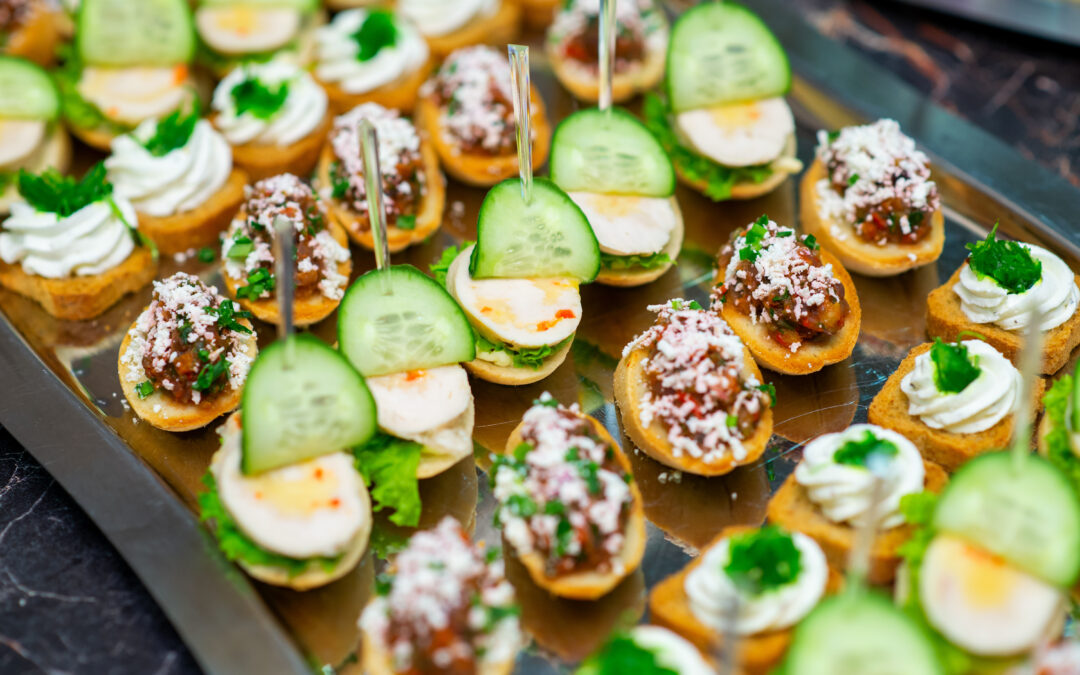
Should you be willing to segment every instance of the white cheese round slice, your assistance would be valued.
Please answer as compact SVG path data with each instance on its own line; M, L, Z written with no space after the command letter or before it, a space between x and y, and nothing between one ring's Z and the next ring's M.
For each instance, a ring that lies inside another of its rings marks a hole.
M0 169L8 169L16 167L30 158L43 142L46 134L46 122L42 120L30 120L0 119Z
M145 119L163 116L178 108L188 95L187 67L183 66L169 67L147 67L140 66L122 68L84 67L77 89L82 97L100 109L105 116L115 121L134 126Z
M293 40L298 32L302 21L299 9L283 7L257 7L249 5L228 5L224 6L205 6L198 9L195 16L195 22L201 39L214 50L223 54L238 55L272 51L283 47Z
M371 517L370 506L362 480L354 465L354 457L344 452L337 452L296 464L251 476L241 473L241 433L238 425L230 423L224 428L221 451L215 456L212 468L220 498L239 528L256 543L267 550L290 558L334 557L344 552Z
M371 377L366 380L376 402L379 428L399 438L405 438L449 424L464 413L473 399L466 371L459 365L455 364L436 368Z
M794 118L788 105L782 96L753 102L690 110L676 115L675 125L682 141L701 154L725 166L742 167L769 163L780 156L794 130Z
M584 192L571 192L567 194L582 209L598 241L600 250L606 253L623 256L639 254L648 255L660 252L667 246L678 218L670 199L629 195L613 195Z
M575 333L580 322L582 311L578 282L563 278L523 279L491 279L473 280L469 274L469 261L473 247L470 246L459 254L448 270L447 281L448 290L459 302L471 322L485 337L519 347L532 348L558 344Z
M1003 560L952 536L940 535L928 547L920 570L918 591L921 604L931 625L951 642L977 656L1005 656L1027 651L1043 641L1063 617L1064 597L1059 590L1012 567Z

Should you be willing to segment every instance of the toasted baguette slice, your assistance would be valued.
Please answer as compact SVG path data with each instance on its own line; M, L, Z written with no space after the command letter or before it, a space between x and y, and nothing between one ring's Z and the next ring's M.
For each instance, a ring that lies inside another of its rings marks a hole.
M161 253L169 255L181 253L193 248L216 245L219 234L227 228L236 212L244 201L244 187L249 178L242 170L234 168L221 188L204 203L192 210L168 216L160 217L138 212L138 228L154 242Z
M655 87L663 77L666 58L666 48L647 49L642 62L633 64L627 71L613 73L611 86L612 90L612 101L616 103L623 102L642 92L647 91ZM545 48L549 63L557 79L576 99L590 103L596 103L599 99L599 76L597 71L575 60L566 58L559 50L557 44L546 40ZM666 18L658 13L664 25L664 30L668 30Z
M703 654L713 654L722 643L722 636L700 622L691 611L685 589L685 580L688 574L701 563L704 555L700 555L681 571L663 580L653 588L649 596L649 609L652 622L675 632L693 643ZM769 672L780 662L790 643L792 630L786 629L744 636L739 641L739 652L737 658L738 672L748 675L763 675ZM714 546L723 539L756 529L748 526L731 526L724 529L708 547ZM826 594L836 593L841 587L843 582L839 574L830 566Z
M662 252L667 254L672 262L650 269L641 268L621 269L606 269L602 267L596 278L596 282L605 285L619 287L631 287L644 285L657 279L667 272L672 266L680 253L684 236L684 223L679 205L674 195L669 199L676 215L676 223L669 240Z
M341 299L333 300L318 292L313 292L294 298L294 322L296 326L308 326L324 319L338 307ZM229 296L238 302L244 310L249 311L258 319L267 323L277 324L280 318L280 311L276 296L263 299L253 300L237 297L236 292L240 284L228 274L222 261L222 276ZM328 224L328 229L335 240L344 247L348 248L348 239L344 231L331 219ZM351 259L338 265L337 272L346 277L350 276L352 269ZM246 217L242 211L237 217L242 219Z
M423 165L425 194L421 198L413 230L408 230L393 226L387 227L387 249L392 253L401 251L409 246L423 241L440 227L445 203L445 179L439 169L438 156L421 128L420 133L420 152ZM375 249L371 228L361 229L359 217L345 204L339 200L332 198L325 200L330 219L344 230L354 242L370 250ZM332 185L330 168L335 159L331 145L328 141L323 148L318 167L318 186L323 187Z
M673 446L668 439L667 429L659 419L653 419L648 428L641 424L641 401L649 389L643 369L648 350L639 347L623 357L619 362L614 377L614 397L620 413L625 433L635 446L660 463L678 470L702 476L718 476L729 473L738 466L753 463L762 455L772 434L773 412L771 408L766 409L752 436L743 440L746 456L743 460L737 461L729 454L720 461L712 464L698 458L675 454ZM744 358L747 368L760 382L761 374L749 352L744 350Z
M511 0L521 6L523 13L524 22L527 27L537 29L545 29L552 21L557 11L563 0Z
M762 183L744 182L737 183L732 187L729 199L738 200L744 200L753 199L771 192L784 182L791 173L796 173L798 169L794 171L788 170L781 167L775 167L772 173ZM703 194L707 191L708 185L706 181L689 177L681 169L678 162L673 162L675 171L679 181ZM774 163L788 164L793 167L797 165L795 138L792 134L780 156ZM687 151L694 152L688 147Z
M367 510L360 529L332 570L327 571L318 560L311 560L306 569L298 574L290 576L288 570L277 567L262 565L252 565L240 559L235 561L248 575L266 584L304 591L326 585L344 576L355 569L367 549L372 527L372 517L370 507L370 496L365 488L363 495ZM239 413L234 413L225 421L226 429L221 443L240 443L240 426ZM211 458L211 465L223 459L223 449L218 449Z
M721 311L721 316L746 345L760 366L773 371L790 375L802 375L816 372L827 366L843 360L850 356L858 339L861 325L861 308L853 281L841 262L823 247L819 252L823 263L832 265L833 273L843 286L849 309L847 319L839 332L825 339L802 345L794 352L772 340L768 335L767 324L754 322L747 316L737 311L731 303L723 303Z
M927 298L926 323L928 337L940 337L946 341L955 341L960 332L969 331L982 335L987 342L1018 367L1023 340L1023 333L1006 330L993 324L978 324L969 320L962 310L960 300L953 289L959 282L962 265L944 285L932 291ZM1058 371L1066 364L1074 348L1080 345L1080 311L1076 311L1067 321L1044 334L1043 358L1040 374L1049 375ZM1080 274L1075 281L1080 287Z
M467 370L480 379L497 384L511 386L520 386L535 383L549 376L563 363L570 351L572 344L572 339L564 347L547 357L537 369L526 367L502 366L486 361L478 359L463 364Z
M56 279L29 274L23 270L20 264L9 264L0 262L0 285L35 300L50 314L58 319L73 320L85 320L93 318L101 314L128 293L134 292L151 282L157 271L157 260L148 248L139 246L119 265L101 274L90 276L72 276Z
M419 89L427 78L434 64L434 60L430 57L427 61L411 72L405 73L393 81L366 92L358 93L347 92L336 83L317 80L326 92L328 97L330 110L336 115L343 114L364 103L373 102L386 108L399 110L404 114L410 114L416 104Z
M462 182L473 186L488 187L518 174L518 162L516 153L497 155L463 152L441 122L441 110L433 95L429 94L420 97L417 103L416 122L431 141L445 170L453 177ZM547 160L550 143L551 132L542 98L534 86L530 88L531 129L535 133L532 148L532 161L534 170L538 170Z
M71 140L62 122L57 120L50 123L47 136L35 152L17 167L9 167L4 170L17 173L17 168L24 168L31 173L38 174L51 167L62 173L67 173L71 159ZM6 186L0 192L0 215L5 215L9 213L11 203L21 199L18 193L17 180L10 180Z
M513 42L517 37L520 29L522 9L514 0L501 0L498 10L489 16L475 19L464 26L448 34L437 36L424 36L432 53L436 58L441 59L460 48L477 44L486 44L500 46Z
M823 247L834 253L848 269L860 274L876 277L891 276L934 262L940 257L944 243L944 216L940 209L930 215L930 233L922 240L913 244L895 244L878 245L864 240L856 234L849 224L823 218L817 187L818 182L827 178L826 169L820 159L815 159L801 180L800 189L800 224L804 233L814 235Z
M793 472L768 503L768 519L790 531L800 532L814 539L821 547L831 568L840 570L847 567L849 555L855 544L856 528L846 523L836 523L826 517L810 499L804 487L798 483ZM910 525L904 524L878 532L871 549L867 579L870 584L888 584L893 581L900 559L897 552L898 547L910 538L914 528ZM939 494L948 480L948 474L938 465L924 460L924 489Z
M47 69L55 62L57 48L63 38L65 19L59 8L46 0L31 0L27 4L26 13L18 22L16 30L10 33L0 51L5 55L25 58Z
M398 675L399 671L394 668L391 654L381 641L377 640L366 631L361 631L362 635L361 654L362 672L366 675ZM476 675L510 675L514 665L513 659L494 663L484 662L478 663L476 667Z
M141 398L136 391L137 382L130 381L126 376L123 357L129 347L135 327L134 322L121 343L118 355L118 367L122 391L133 411L139 418L159 429L172 432L187 431L203 427L222 415L234 410L241 404L242 388L229 388L215 396L198 404L178 402L166 392L157 389L146 398ZM254 358L258 351L256 334L253 330L244 340L248 355ZM238 322L251 329L251 323L242 319Z
M1008 447L1014 431L1014 415L1008 415L989 429L974 434L958 434L930 428L919 419L908 414L908 401L900 386L902 379L913 370L916 357L930 349L932 345L927 342L912 349L872 401L868 413L868 422L896 431L916 445L925 459L951 472L972 458L987 451ZM1045 381L1040 377L1033 388L1034 399L1032 403L1035 416L1042 408L1042 396L1045 389Z
M321 151L332 124L332 114L328 111L321 122L310 134L290 145L284 146L250 143L232 147L234 163L248 174L249 181L253 183L265 178L286 173L304 177L309 176L316 165Z
M646 540L644 511L641 494L637 485L631 481L629 485L631 500L623 546L618 557L622 564L622 572L599 572L593 570L568 574L552 578L546 572L544 559L538 552L517 555L534 582L540 587L557 596L577 600L594 600L607 594L639 567L644 553ZM613 449L617 462L627 475L633 474L630 462L618 444L595 418L587 415L581 415L592 427L595 434ZM505 452L509 455L522 441L522 422L511 433L507 441Z

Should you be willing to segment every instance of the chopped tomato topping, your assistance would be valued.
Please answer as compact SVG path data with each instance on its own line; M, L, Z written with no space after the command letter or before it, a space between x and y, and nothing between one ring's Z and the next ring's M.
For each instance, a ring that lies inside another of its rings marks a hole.
M179 64L173 68L173 75L174 83L181 84L187 80L188 76L188 67L184 64Z
M560 319L572 319L576 317L572 310L562 309L557 311L555 316Z
M329 502L329 505L333 508L337 508L341 505L340 499L335 497L336 498L332 498Z
M412 370L407 372L406 377L406 381L410 382L414 381L423 377L425 372L424 370Z
M321 467L317 467L314 471L314 475L315 479L320 480L322 480L324 473L322 468Z

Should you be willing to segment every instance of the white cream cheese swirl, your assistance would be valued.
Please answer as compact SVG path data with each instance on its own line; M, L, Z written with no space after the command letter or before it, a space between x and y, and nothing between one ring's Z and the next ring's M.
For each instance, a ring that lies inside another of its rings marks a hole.
M1000 352L981 340L965 340L962 344L967 347L969 357L976 356L980 374L960 392L946 393L937 390L934 378L936 368L929 350L915 357L914 369L901 380L901 389L908 399L908 414L919 419L929 427L959 434L977 433L990 428L1015 411L1020 402L1021 374Z
M315 75L321 81L335 84L348 94L362 94L391 83L421 68L428 59L429 53L427 44L414 26L397 14L394 18L397 36L394 44L382 48L370 59L362 61L357 58L359 46L353 36L360 28L368 15L368 10L354 9L338 13L331 23L318 29L316 36L316 56ZM456 1L447 5L456 6Z
M702 560L685 578L684 584L692 614L703 624L717 632L726 630L731 603L737 600L736 632L740 635L751 635L790 627L805 617L823 596L828 576L828 568L824 554L816 542L801 533L791 533L793 541L800 553L801 568L796 579L789 584L754 595L739 589L724 569L729 561L729 539L725 538L704 553Z
M663 627L652 625L639 625L630 630L630 636L636 645L654 653L657 664L675 672L679 675L715 675L715 670L708 664L694 645L679 635Z
M22 201L12 204L10 217L5 220L0 235L0 259L9 264L20 263L26 273L49 278L62 278L70 276L90 276L103 273L115 267L127 259L134 249L133 227L137 222L136 210L125 198L113 197L114 208L107 198L87 205L67 217L50 212L41 212Z
M307 72L290 62L281 59L269 62L246 64L231 71L216 87L212 101L212 108L217 114L213 122L228 142L234 146L251 143L260 145L289 146L308 136L319 126L326 114L328 102L326 93ZM281 106L269 118L261 118L248 111L239 114L232 92L234 88L250 78L275 89L285 83L288 87L287 94Z
M142 145L155 134L157 120L146 120L130 134L119 136L112 141L112 155L104 161L117 196L129 199L138 212L157 217L165 217L193 210L201 206L225 184L232 170L232 154L229 145L206 120L199 120L186 144L161 156L155 156Z
M501 2L510 0L454 0L450 3L445 0L398 0L396 7L400 13L414 23L424 36L442 36L460 29L476 18L491 16L497 12Z
M883 480L884 493L876 514L883 530L903 524L903 517L898 510L901 497L923 490L925 474L923 460L917 448L903 436L893 431L869 424L856 424L841 432L819 436L805 446L802 460L795 470L795 481L807 491L808 497L828 519L836 523L848 523L854 526L862 524L869 516L873 501L875 474ZM868 432L879 439L892 443L899 451L880 467L866 467L836 463L834 455L846 442L863 440Z
M1064 261L1046 249L1028 244L1022 244L1042 266L1042 278L1026 291L1012 295L990 277L980 279L970 265L964 265L954 290L961 302L961 308L966 317L973 322L981 324L992 323L1006 330L1015 331L1025 328L1034 309L1038 307L1045 316L1041 328L1045 331L1053 329L1068 320L1075 312L1080 301L1080 290L1077 286L1074 275Z

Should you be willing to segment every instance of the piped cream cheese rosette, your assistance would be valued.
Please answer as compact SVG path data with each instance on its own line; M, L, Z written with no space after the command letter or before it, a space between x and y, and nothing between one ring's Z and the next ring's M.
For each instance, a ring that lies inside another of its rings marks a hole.
M451 3L440 0L396 0L396 10L414 23L427 41L432 53L438 57L443 57L460 48L476 44L502 45L513 41L518 35L521 18L521 9L514 0L456 0Z
M301 66L306 66L312 61L315 49L315 30L325 22L325 14L317 0L199 0L194 13L194 22L200 42L199 59L219 77L247 61L263 61L271 58L284 59Z
M856 424L841 432L821 435L804 446L802 461L769 502L768 519L792 531L799 531L815 539L822 548L831 566L838 571L844 569L855 543L857 528L865 524L872 511L879 525L871 550L867 578L870 583L890 583L900 562L896 550L911 535L911 527L905 527L899 504L905 496L927 490L938 493L948 479L942 467L925 461L915 445L896 432L869 424ZM876 480L881 480L881 493L874 504Z
M1020 374L1012 364L990 344L978 339L968 339L955 343L945 343L938 339L935 343L921 345L913 349L890 377L872 402L868 414L871 423L896 431L912 441L927 459L951 471L975 455L1007 444L1012 435L1015 412L1022 405L1032 405L1036 410L1045 385L1041 379L1035 385L1036 401L1022 401Z
M231 149L224 138L205 120L199 119L197 110L183 113L177 111L162 119L144 121L131 133L116 137L112 142L112 154L104 162L117 195L130 200L137 212L140 229L167 255L215 244L219 235L228 225L243 199L247 176L233 166Z
M944 219L937 187L931 176L929 160L901 130L895 120L883 119L867 125L847 127L833 132L819 131L815 160L800 182L800 214L803 231L815 236L850 269L869 276L890 276L931 263L939 257L944 244Z
M70 140L63 125L58 119L60 112L60 98L55 85L47 73L37 65L25 59L13 57L0 57L0 216L8 213L12 202L18 199L17 176L21 169L38 174L50 168L65 173L70 162Z
M616 25L615 61L613 65L612 98L614 102L624 102L639 93L653 88L663 77L669 34L669 25L662 9L652 0L617 0L615 9ZM599 99L598 41L597 36L600 3L596 0L570 0L560 9L546 33L545 47L548 58L559 81L579 100L594 103Z
M927 331L930 336L952 341L964 332L977 332L1010 360L1017 364L1023 333L1034 310L1039 308L1045 340L1041 374L1052 374L1061 368L1080 341L1080 314L1076 311L1080 303L1080 279L1062 259L1046 249L1030 244L998 239L996 224L984 241L966 245L971 252L967 260L944 285L931 292L927 300Z
M734 617L734 630L740 636L737 663L740 671L755 674L768 672L779 663L791 640L791 630L830 592L839 587L839 578L831 573L824 554L816 542L804 534L787 532L773 524L759 529L728 527L685 569L659 583L650 593L649 607L653 622L676 632L704 651L711 652L724 644L723 634Z
M314 75L327 92L334 112L343 113L362 103L373 102L385 107L410 112L416 100L417 92L430 70L431 60L427 44L415 25L398 11L372 8L347 10L336 15L332 22L318 31Z
M148 246L140 244L136 230L137 214L128 200L112 195L113 187L107 180L104 165L98 163L79 181L49 170L39 176L23 173L17 179L22 200L12 204L10 216L0 224L0 284L38 302L52 315L62 319L82 320L95 317L117 302L122 296L149 283L157 269L156 256Z
M74 134L93 147L107 151L114 136L130 131L144 120L161 117L192 103L194 96L194 83L189 66L194 52L195 37L189 8L184 0L146 0L134 3L123 0L85 0L78 13L75 49L55 77L64 100L64 116Z
M484 675L509 675L518 652L524 644L514 589L505 578L503 561L471 542L460 524L448 515L436 527L414 534L404 549L391 562L388 573L380 578L375 595L363 611L359 623L362 634L362 660L364 672L374 675L391 675L404 672L424 672L423 663L449 663L459 670Z
M627 672L621 669L632 667L635 673L674 673L678 675L715 675L715 668L692 643L669 629L654 625L638 625L625 632L613 634L600 649L588 657L575 672L575 675L596 675L600 673Z

